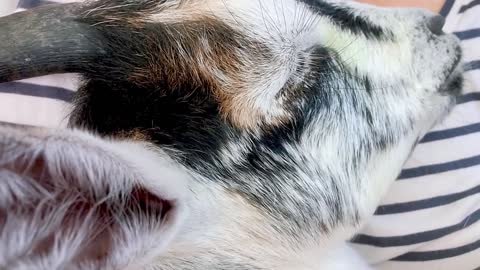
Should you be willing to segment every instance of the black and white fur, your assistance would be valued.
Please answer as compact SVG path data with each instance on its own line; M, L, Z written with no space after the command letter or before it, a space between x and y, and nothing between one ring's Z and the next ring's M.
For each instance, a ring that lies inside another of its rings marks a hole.
M70 17L87 33L89 45L94 53L75 64L75 71L83 74L84 82L77 95L68 130L0 126L0 269L227 269L238 270L271 269L288 270L371 269L346 243L373 213L379 201L398 173L418 139L448 112L462 86L462 78L458 66L461 56L458 41L451 35L433 33L427 26L434 14L414 9L383 9L346 1L284 0L99 0L76 6Z

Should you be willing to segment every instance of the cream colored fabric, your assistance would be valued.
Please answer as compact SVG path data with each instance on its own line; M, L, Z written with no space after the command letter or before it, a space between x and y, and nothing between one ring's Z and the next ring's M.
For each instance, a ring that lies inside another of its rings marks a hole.
M3 16L12 13L17 7L19 0L3 0L1 1L0 2L0 16Z

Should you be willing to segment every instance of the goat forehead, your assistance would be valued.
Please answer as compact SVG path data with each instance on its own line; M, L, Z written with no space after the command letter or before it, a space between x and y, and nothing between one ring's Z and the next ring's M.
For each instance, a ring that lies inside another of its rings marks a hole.
M274 102L262 102L275 95L277 90L287 82L289 76L296 75L294 71L304 60L304 53L318 46L327 47L333 51L339 53L340 59L344 61L350 69L365 69L364 75L373 71L367 67L361 67L368 59L378 63L378 59L387 59L391 50L397 50L404 45L398 42L393 42L395 37L406 33L400 33L395 25L397 18L389 19L387 15L379 16L383 12L373 11L368 15L364 6L357 6L346 1L296 0L177 0L162 2L160 10L149 15L147 20L162 23L174 23L194 21L211 20L217 23L226 25L240 35L267 47L276 58L274 64L256 61L255 69L263 80L259 79L257 84L249 86L259 90L247 95L250 102L257 102L257 109L262 110L268 108L275 112L276 117L283 117ZM373 59L365 52L364 48L375 46L377 60ZM393 63L393 67L405 66L411 64L406 61L401 63ZM244 51L244 56L256 52L256 49ZM390 11L389 15L399 15ZM409 55L405 55L404 59L409 59ZM405 45L403 51L408 52ZM382 73L381 69L376 72ZM399 70L394 71L399 74Z
M168 24L211 21L211 25L198 25L202 28L189 34L197 34L201 44L197 44L204 53L225 42L208 34L216 30L213 25L226 25L229 31L235 31L239 33L233 37L242 44L228 48L227 54L236 59L218 57L218 51L212 56L221 61L235 61L243 67L227 71L223 66L213 64L204 56L192 60L199 70L207 70L216 84L221 84L222 91L215 93L222 99L221 109L224 116L242 128L255 128L262 122L278 124L283 123L292 116L285 110L282 100L276 98L290 79L301 81L303 68L300 66L311 60L303 54L313 47L329 42L334 30L349 30L347 36L340 44L333 42L338 46L353 41L355 35L361 33L377 38L383 34L382 29L356 16L351 16L351 10L322 1L290 0L237 0L178 0L174 1L165 1L160 4L158 11L148 15L147 20L157 23ZM240 42L245 38L245 42Z

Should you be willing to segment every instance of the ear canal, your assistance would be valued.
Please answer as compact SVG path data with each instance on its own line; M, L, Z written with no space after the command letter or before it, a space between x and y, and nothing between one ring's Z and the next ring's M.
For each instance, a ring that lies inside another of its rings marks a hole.
M92 27L79 23L76 19L81 9L81 4L77 3L58 5L49 5L30 10L17 13L0 18L0 82L10 81L54 73L81 72L88 68L85 63L93 61L98 55L102 54L95 31Z

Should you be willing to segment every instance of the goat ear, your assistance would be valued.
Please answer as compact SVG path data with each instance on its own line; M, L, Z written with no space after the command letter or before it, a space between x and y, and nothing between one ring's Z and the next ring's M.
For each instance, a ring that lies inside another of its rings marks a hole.
M0 127L0 269L73 269L84 267L94 269L114 269L137 265L162 252L175 235L185 215L188 175L164 154L150 150L146 144L103 140L79 131L60 131L26 128L12 128Z

